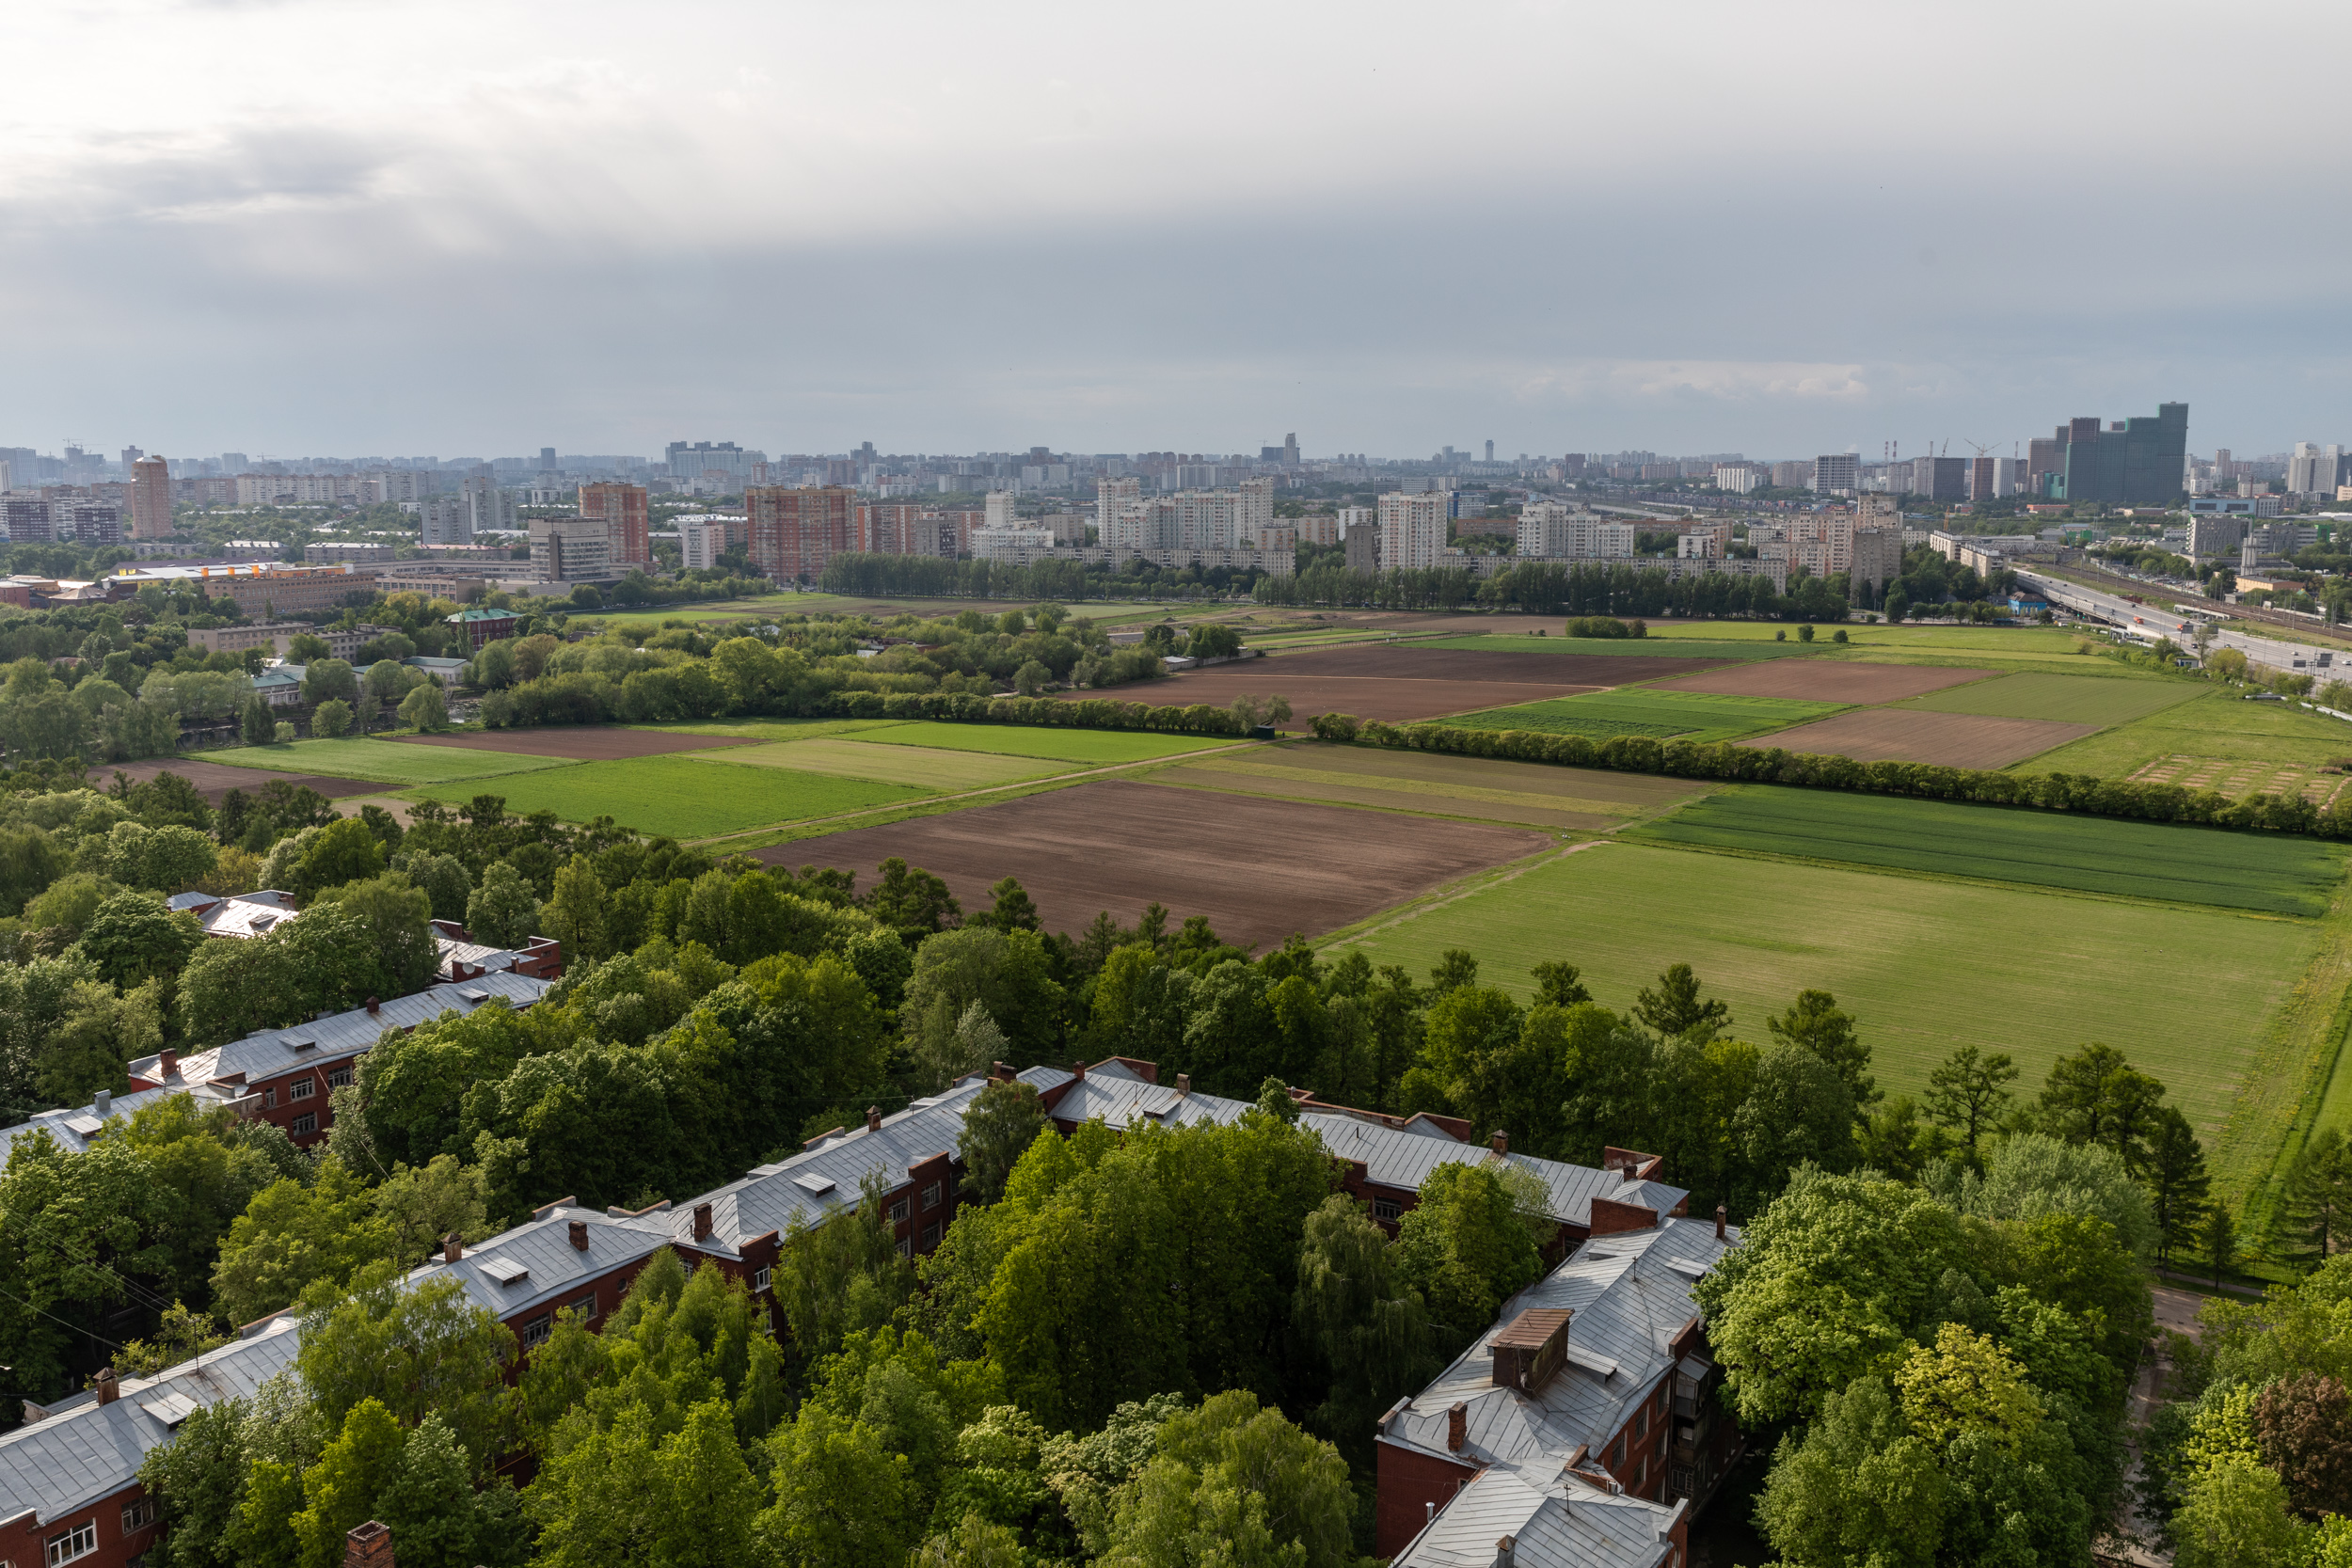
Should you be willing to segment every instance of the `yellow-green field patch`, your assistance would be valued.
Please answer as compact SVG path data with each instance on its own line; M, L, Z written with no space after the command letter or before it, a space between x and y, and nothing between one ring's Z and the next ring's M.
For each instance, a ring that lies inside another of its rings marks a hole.
M2023 672L1928 694L1901 705L1947 713L2042 720L2108 726L2128 723L2202 695L2208 688L2188 681L2164 678L2122 679Z
M1237 741L1216 736L1168 735L1142 732L934 721L909 721L860 736L875 744L914 746L1000 754L1083 764L1112 764L1148 760L1232 746Z
M1068 771L1073 765L979 752L907 746L868 744L859 739L816 738L689 754L717 764L743 764L870 780L943 792L980 788Z

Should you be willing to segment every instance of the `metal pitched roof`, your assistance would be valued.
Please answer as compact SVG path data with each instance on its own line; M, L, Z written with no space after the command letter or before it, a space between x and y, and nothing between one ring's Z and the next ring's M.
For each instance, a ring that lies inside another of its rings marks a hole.
M1518 1568L1656 1568L1670 1550L1669 1532L1688 1503L1668 1506L1606 1491L1570 1475L1495 1467L1472 1480L1393 1561L1392 1568L1493 1568L1501 1537L1514 1538L1513 1560Z
M105 1120L128 1115L177 1094L192 1094L203 1105L233 1103L245 1096L241 1086L176 1081L160 1087L114 1096L103 1111L94 1101L88 1106L60 1108L40 1112L24 1122L0 1129L0 1167L4 1167L13 1145L38 1129L46 1129L61 1148L72 1153L85 1152L93 1141L102 1135ZM133 1065L132 1073L137 1076L137 1064Z
M602 1212L568 1206L551 1206L525 1223L466 1250L454 1264L437 1256L407 1273L402 1284L413 1290L439 1277L456 1278L470 1302L503 1319L537 1306L558 1307L570 1302L586 1282L648 1257L671 1241L666 1213L617 1219ZM573 1221L586 1224L586 1250L572 1246L569 1227Z
M502 998L515 1006L530 1006L545 994L551 983L499 971L457 983L440 983L407 996L381 1003L375 1014L360 1007L285 1029L262 1031L217 1048L211 1076L227 1077L242 1072L249 1083L274 1076L296 1065L356 1055L371 1048L388 1028L411 1029L446 1012L468 1014L490 1000ZM183 1074L187 1076L192 1061L182 1062Z
M1632 1409L1674 1370L1673 1338L1699 1313L1691 1294L1695 1280L1679 1263L1713 1266L1739 1240L1736 1230L1719 1243L1711 1223L1669 1219L1655 1229L1597 1237L1505 1306L1499 1321L1429 1386L1398 1407L1385 1424L1382 1440L1446 1455L1448 1410L1457 1401L1467 1405L1467 1458L1490 1465L1560 1464L1581 1445L1597 1452L1618 1432ZM1534 1395L1492 1385L1492 1345L1522 1311L1545 1308L1570 1309L1566 1364Z
M75 1513L132 1483L147 1452L169 1440L173 1429L194 1410L225 1399L246 1397L291 1365L299 1338L297 1315L282 1312L228 1345L147 1379L126 1380L116 1402L102 1406L92 1397L0 1436L0 1518L30 1511L43 1526Z

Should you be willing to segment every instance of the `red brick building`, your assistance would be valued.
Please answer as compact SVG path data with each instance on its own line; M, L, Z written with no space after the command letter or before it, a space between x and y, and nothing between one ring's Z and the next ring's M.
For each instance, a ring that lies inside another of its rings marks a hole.
M853 549L856 536L856 491L843 487L752 486L744 491L749 560L755 568L777 581L813 581L833 555Z
M623 569L631 565L650 567L648 492L646 486L616 482L582 483L578 494L578 511L581 516L601 517L609 523L612 565Z

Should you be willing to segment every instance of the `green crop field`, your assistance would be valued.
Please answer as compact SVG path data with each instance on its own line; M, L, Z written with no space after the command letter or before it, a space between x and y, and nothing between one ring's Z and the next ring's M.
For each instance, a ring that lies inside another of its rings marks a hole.
M1824 651L1827 640L1809 644L1799 641L1792 633L1786 643L1760 640L1704 640L1697 638L1581 638L1502 633L1412 640L1415 647L1454 648L1491 652L1544 652L1582 655L1634 655L1649 657L1740 660L1815 654Z
M2246 1097L2258 1101L2289 1073L2269 1055L2267 1038L2325 937L2325 928L2185 905L2122 904L2052 893L1603 841L1479 888L1368 922L1326 942L1332 954L1353 947L1422 976L1447 948L1466 948L1481 961L1480 979L1530 997L1532 965L1550 959L1576 963L1599 1004L1625 1010L1670 962L1691 961L1708 991L1730 1003L1732 1033L1762 1043L1766 1021L1806 989L1827 990L1855 1017L1881 1088L1918 1096L1931 1069L1961 1044L2009 1052L2022 1069L2021 1096L2036 1092L2056 1057L2092 1040L2109 1042L2163 1083L2209 1144ZM2225 1182L2267 1171L2284 1124L2272 1120L2218 1150Z
M1841 710L1840 705L1793 700L1682 692L1641 688L1558 698L1447 718L1447 726L1581 735L1598 740L1625 734L1661 738L1678 736L1700 742L1733 740L1817 719Z
M986 787L1068 771L1068 764L982 752L901 745L871 745L858 738L813 738L692 753L692 759L715 764L764 766L901 784L929 791L948 792Z
M411 785L438 784L579 766L571 759L530 755L458 747L397 742L376 738L319 738L201 752L199 760L242 768L318 774Z
M1166 735L1137 732L935 721L914 721L859 734L860 742L978 752L1073 763L1103 765L1147 760L1225 747L1239 743L1224 737Z
M2122 779L2169 757L2216 758L2279 768L2312 768L2352 755L2352 724L2285 702L2249 702L2228 688L2211 687L2191 699L2132 722L2044 753L2021 766L2021 772L2062 772Z
M2039 673L2017 673L1929 694L1899 705L1949 713L2042 720L2108 726L2127 723L2200 696L2212 689L2200 683L2153 675L2143 678L2107 678Z
M485 792L504 796L511 813L546 809L567 820L587 821L603 815L643 833L689 839L919 800L932 792L892 784L764 767L733 767L683 753L589 763L501 779L495 787L426 787L410 794L459 802Z
M2265 834L1889 797L1751 785L1722 790L1630 832L1637 837L1684 845L1754 851L2309 917L2323 915L2344 878L2345 850L2340 846L2294 835Z

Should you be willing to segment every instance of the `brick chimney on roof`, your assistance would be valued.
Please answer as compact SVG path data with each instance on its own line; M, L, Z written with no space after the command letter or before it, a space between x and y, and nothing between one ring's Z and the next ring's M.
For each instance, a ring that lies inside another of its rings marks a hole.
M1467 1445L1467 1403L1462 1402L1455 1402L1448 1409L1447 1447L1450 1452L1462 1452Z
M1073 1081L1083 1083L1086 1075L1086 1063L1082 1060L1073 1063L1072 1070Z
M568 1223L569 1242L573 1248L581 1252L589 1251L588 1227L585 1221L574 1220Z
M177 1050L170 1048L164 1048L159 1054L159 1073L166 1081L176 1075L179 1069L179 1059Z
M381 1008L381 1003L377 997L371 995L366 999L365 1009L371 1016L378 1014ZM389 1555L389 1545L387 1549Z
M1726 1228L1727 1212L1725 1204L1719 1203L1715 1210L1715 1236L1718 1241L1727 1240Z
M693 1212L692 1224L694 1240L701 1241L709 1237L714 1227L712 1207L708 1202L696 1204Z
M395 1568L392 1534L389 1527L372 1519L347 1532L343 1568Z
M879 1132L882 1124L882 1116L878 1107L869 1105L866 1114L866 1124L868 1132Z
M1498 1129L1492 1132L1490 1140L1492 1151L1497 1155L1508 1155L1509 1149L1507 1130Z
M109 1367L98 1370L93 1381L99 1405L105 1405L117 1402L119 1390L117 1376Z
M1179 1073L1177 1077L1176 1091L1179 1098L1188 1097L1191 1090L1189 1075L1184 1073Z
M1512 1535L1504 1535L1497 1541L1494 1568L1515 1568L1516 1537Z
M443 1254L444 1261L453 1264L461 1260L464 1255L464 1242L460 1233L453 1232L445 1236L443 1243Z

